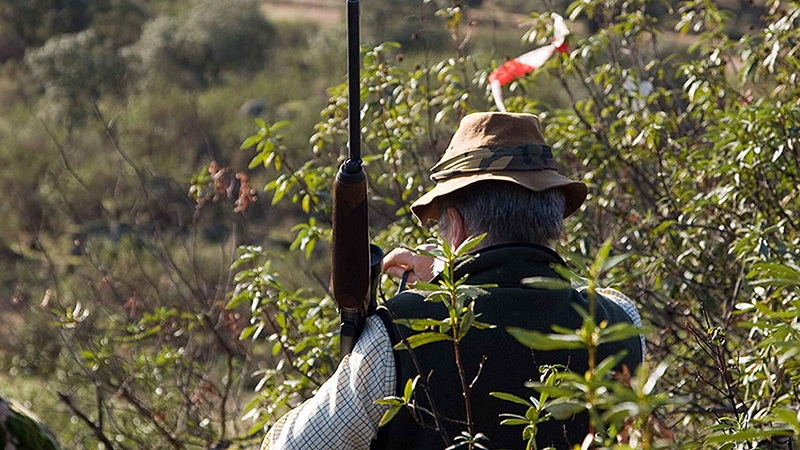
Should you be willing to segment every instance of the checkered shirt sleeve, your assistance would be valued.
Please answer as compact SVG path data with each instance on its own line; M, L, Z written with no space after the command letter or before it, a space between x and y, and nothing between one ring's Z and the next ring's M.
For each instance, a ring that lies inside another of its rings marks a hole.
M636 306L630 298L618 291L610 288L601 288L596 291L601 295L615 303L623 309L636 327L642 328L642 321L640 315ZM642 353L642 358L644 359L646 348L644 335L639 334Z
M373 403L387 396L395 395L396 376L391 343L383 324L378 316L372 316L367 319L365 327L352 352L343 359L333 376L322 385L315 395L280 418L268 432L260 450L323 450L368 449L371 441L377 434L380 420L387 407Z

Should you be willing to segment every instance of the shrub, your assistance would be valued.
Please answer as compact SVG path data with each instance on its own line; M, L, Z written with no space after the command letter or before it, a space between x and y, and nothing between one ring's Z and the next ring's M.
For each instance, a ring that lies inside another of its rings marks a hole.
M75 34L63 35L50 39L43 47L30 51L26 54L25 61L37 81L42 85L46 98L54 108L61 111L63 116L77 119L87 114L87 106L98 100L102 93L117 93L124 68L116 51L110 43L97 37L93 30L88 30Z
M191 7L183 13L172 17L161 16L146 24L140 40L127 52L128 56L139 63L140 75L146 78L159 76L174 80L186 87L199 88L220 81L224 71L242 71L260 69L267 61L269 49L275 38L273 28L260 11L258 2L251 0L239 0L220 2L209 0L192 2Z

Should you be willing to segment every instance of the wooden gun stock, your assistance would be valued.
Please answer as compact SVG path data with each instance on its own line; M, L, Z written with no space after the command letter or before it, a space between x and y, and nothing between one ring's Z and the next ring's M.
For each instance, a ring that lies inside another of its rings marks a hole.
M369 252L366 174L360 166L353 173L349 173L348 161L342 167L337 175L334 187L332 262L332 293L339 307L362 314L366 314L369 286Z
M341 313L340 346L340 357L351 352L363 328L366 317L374 311L376 303L376 289L383 253L378 247L369 244L368 233L367 190L366 174L361 167L348 160L340 169L334 184L333 229L332 246L332 292Z

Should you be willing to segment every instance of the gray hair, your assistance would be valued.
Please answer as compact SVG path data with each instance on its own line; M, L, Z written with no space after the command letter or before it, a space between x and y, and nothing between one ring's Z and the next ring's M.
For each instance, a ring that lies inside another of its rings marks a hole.
M475 236L486 233L480 247L509 243L522 243L550 245L559 239L563 228L563 220L565 208L565 199L563 191L557 187L539 192L533 191L513 183L500 181L481 181L467 186L447 195L440 200L440 209L439 229L441 234L447 228L446 211L448 207L454 207L461 215L468 235Z

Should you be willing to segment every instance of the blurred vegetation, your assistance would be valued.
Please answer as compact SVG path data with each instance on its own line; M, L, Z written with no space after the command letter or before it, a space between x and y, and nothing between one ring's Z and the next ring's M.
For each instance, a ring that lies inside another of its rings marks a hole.
M313 391L336 367L337 314L327 291L332 177L346 145L344 25L305 20L272 20L270 3L142 0L10 1L0 4L0 184L7 194L0 206L5 225L0 231L0 395L21 401L50 425L64 448L247 448L259 441L260 430ZM797 47L799 10L795 3L595 1L529 3L511 0L363 4L362 126L374 241L385 249L427 242L431 234L412 220L407 206L430 185L426 172L441 153L461 115L492 108L485 79L493 68L550 38L552 11L566 16L572 32L570 52L505 88L508 110L540 114L558 161L591 187L587 205L569 222L561 250L579 272L608 240L611 254L631 254L596 281L615 286L635 299L647 324L648 365L625 383L607 379L604 364L588 379L556 374L536 385L540 396L575 389L615 395L585 397L582 408L615 412L600 416L597 446L712 448L789 448L800 432L798 368L800 257ZM523 400L538 415L548 408Z

